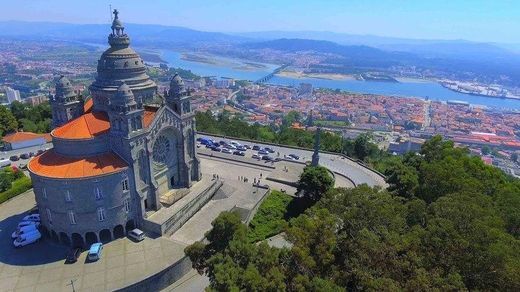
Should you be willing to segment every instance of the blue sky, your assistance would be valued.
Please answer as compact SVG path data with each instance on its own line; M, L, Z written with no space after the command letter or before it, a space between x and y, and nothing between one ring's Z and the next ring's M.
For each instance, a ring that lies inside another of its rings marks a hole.
M109 19L108 5L120 9L122 21L136 23L147 23L182 26L209 31L236 32L274 30L294 31L299 30L332 31L336 32L425 39L462 39L492 42L520 43L520 0L342 0L150 0L84 0L80 1L68 0L0 0L1 13L0 20L53 21L75 23L107 23Z

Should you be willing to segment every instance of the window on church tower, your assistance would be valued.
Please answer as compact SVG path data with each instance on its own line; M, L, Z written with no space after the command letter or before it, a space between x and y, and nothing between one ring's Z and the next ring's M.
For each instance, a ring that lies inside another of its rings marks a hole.
M47 194L46 189L44 186L42 189L42 195L44 199L47 199Z

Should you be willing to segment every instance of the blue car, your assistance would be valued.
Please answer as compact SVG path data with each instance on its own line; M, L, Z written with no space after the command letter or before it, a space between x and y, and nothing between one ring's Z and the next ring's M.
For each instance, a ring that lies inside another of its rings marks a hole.
M95 261L99 259L100 259L102 252L103 248L103 244L101 243L93 243L90 248L87 256L90 261Z
M268 151L264 150L259 150L258 153L260 155L267 155L270 153Z

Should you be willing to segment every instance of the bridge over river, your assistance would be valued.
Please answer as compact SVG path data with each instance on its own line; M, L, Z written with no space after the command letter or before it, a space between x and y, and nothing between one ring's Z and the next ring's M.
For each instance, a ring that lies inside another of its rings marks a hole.
M264 83L268 81L277 74L290 65L291 64L283 64L283 65L275 69L274 71L267 75L261 78L256 81L255 80L255 84L259 84Z

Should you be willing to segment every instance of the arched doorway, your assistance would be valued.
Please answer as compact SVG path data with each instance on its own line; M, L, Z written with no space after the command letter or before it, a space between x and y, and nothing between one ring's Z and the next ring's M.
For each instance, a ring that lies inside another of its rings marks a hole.
M127 232L132 230L135 229L135 224L133 219L132 219L127 222L125 228L126 226L125 230L126 228Z
M71 244L71 242L69 236L64 232L60 232L59 237L60 235L60 242L65 245L70 246Z
M75 247L83 247L84 245L83 237L79 234L77 233L73 233L71 237L72 237L72 246Z
M100 240L102 243L106 243L111 241L112 240L112 236L110 230L108 229L102 229L100 233Z
M122 225L118 225L114 228L113 233L115 238L121 238L125 236L125 234L124 229Z
M51 232L51 239L56 242L59 242L59 238L57 233L53 230Z
M98 238L96 234L97 233L91 232L87 232L85 236L87 245L89 245L89 246L94 243L98 242Z

